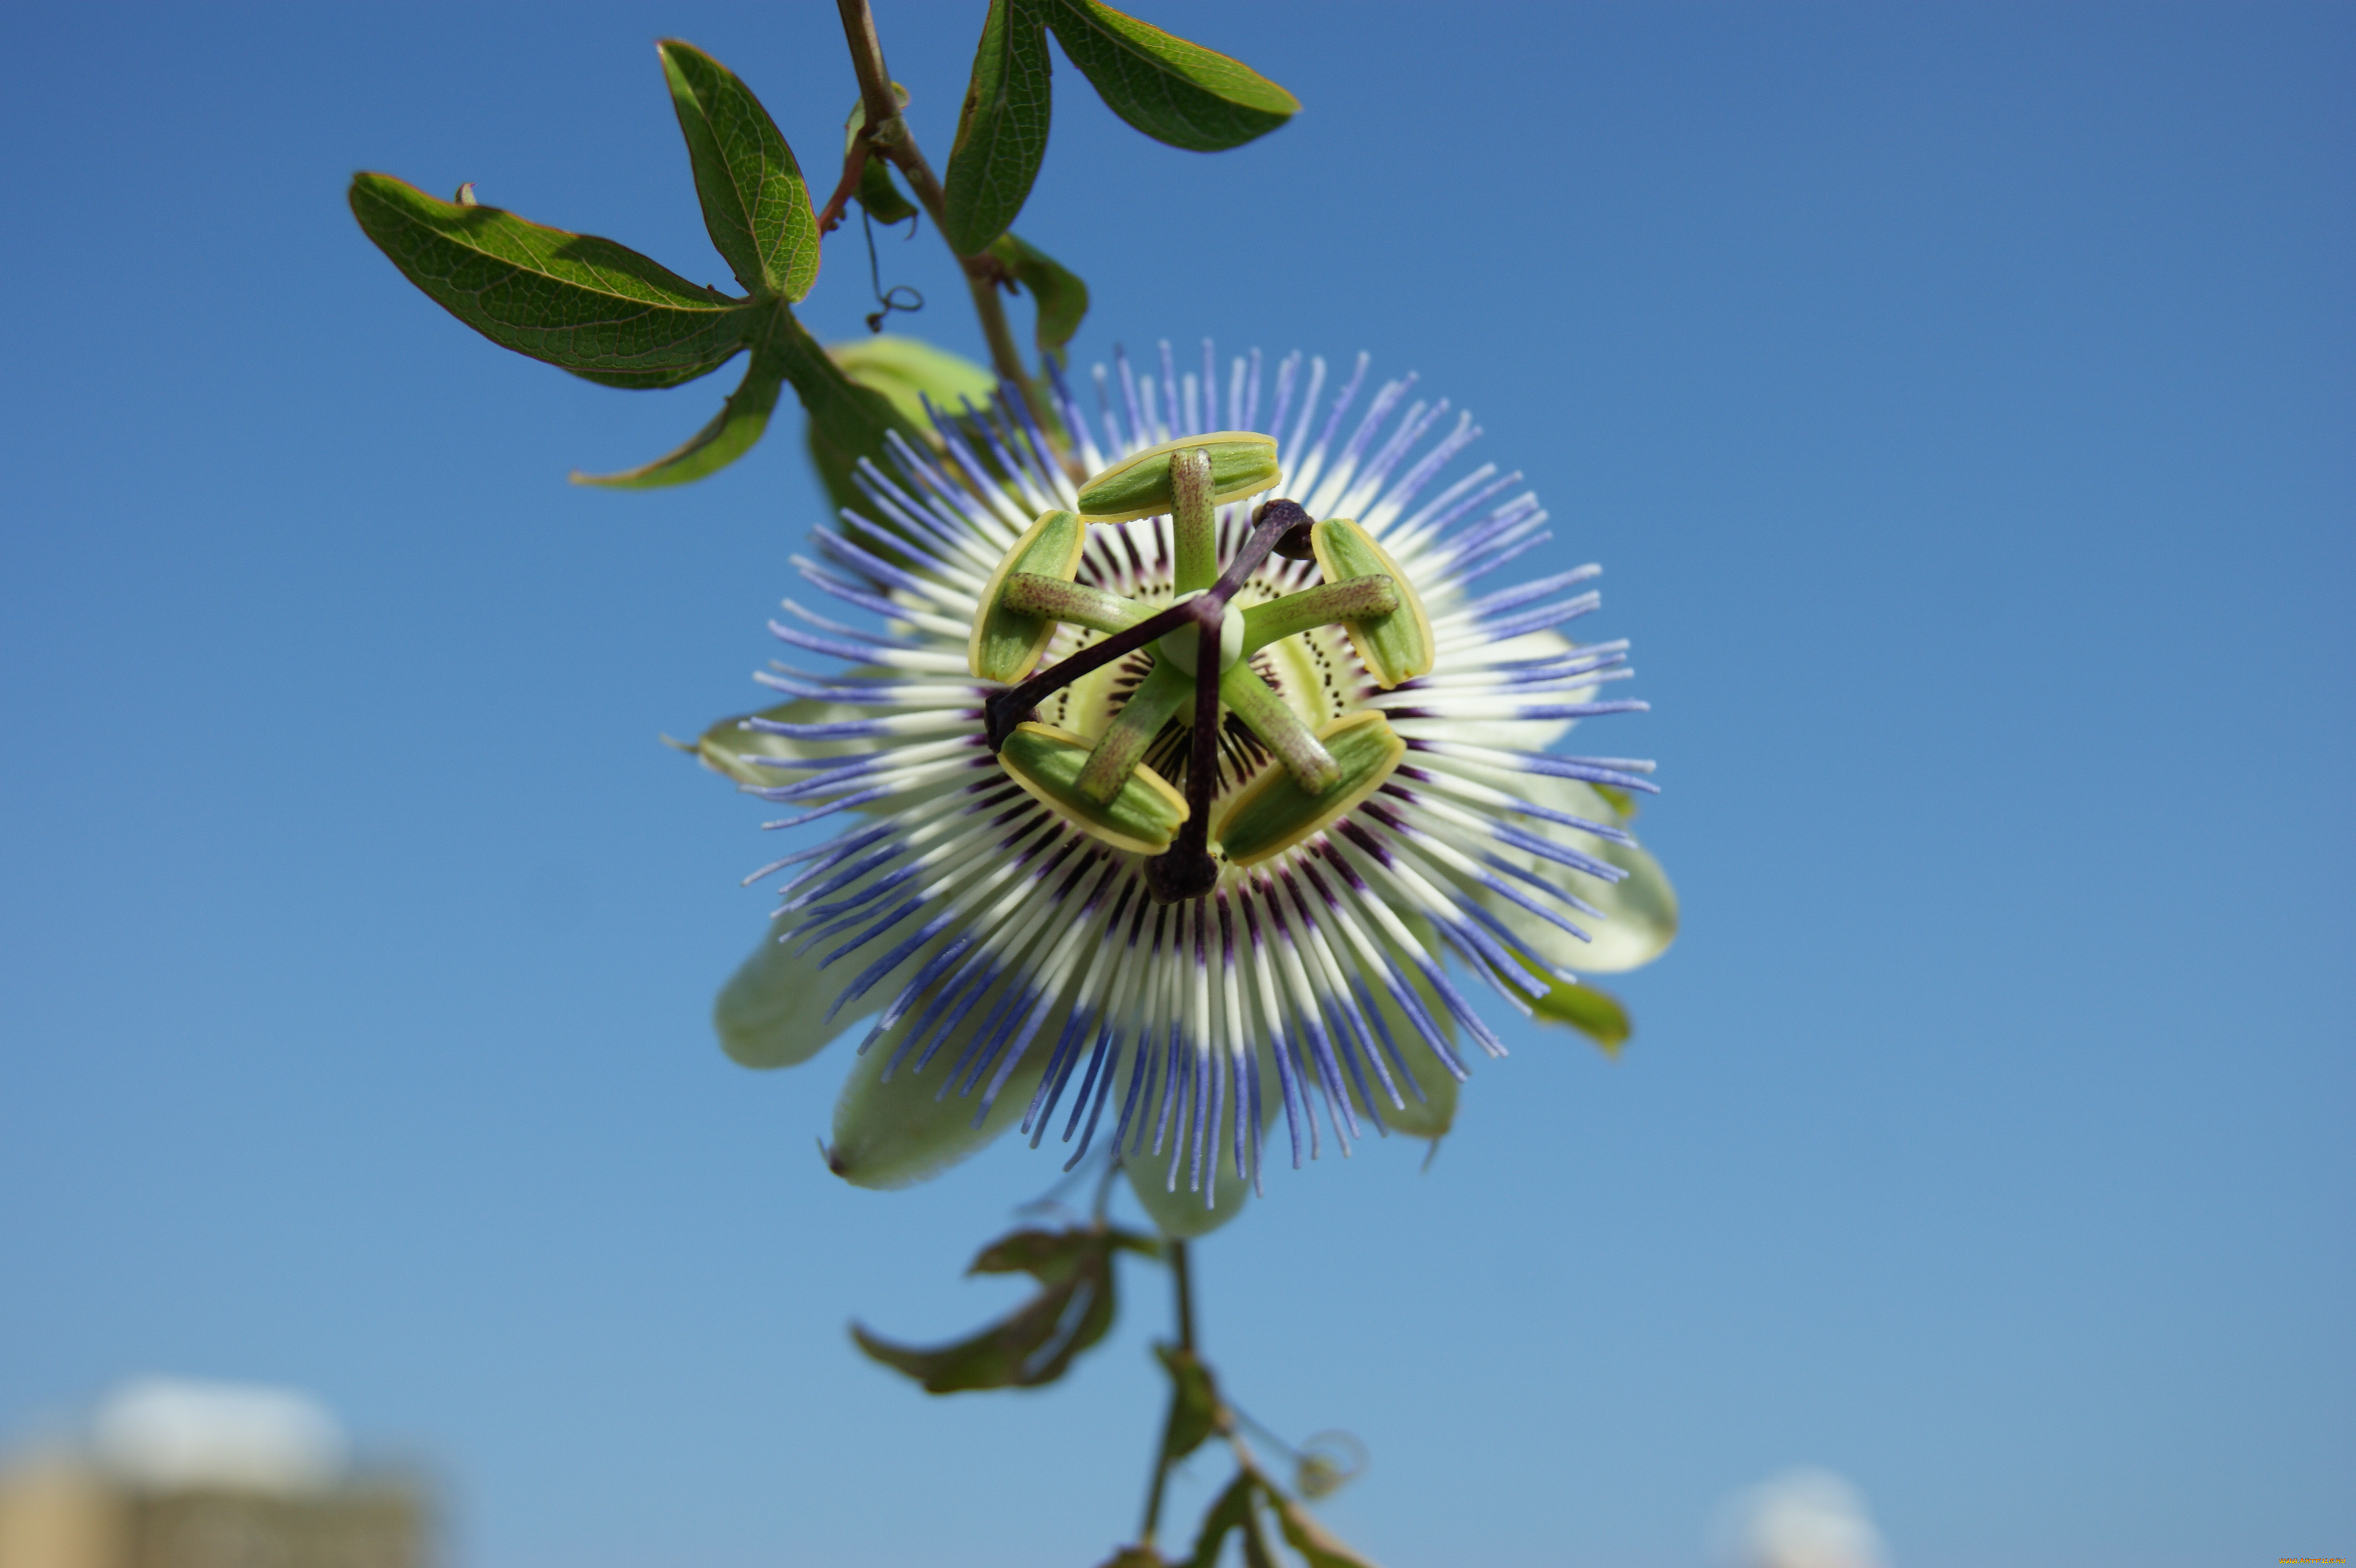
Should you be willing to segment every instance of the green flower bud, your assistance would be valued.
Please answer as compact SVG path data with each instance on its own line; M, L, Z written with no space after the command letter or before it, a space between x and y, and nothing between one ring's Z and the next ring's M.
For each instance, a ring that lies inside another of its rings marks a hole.
M1173 503L1170 456L1180 449L1202 449L1212 463L1212 504L1245 498L1273 488L1281 480L1274 436L1250 431L1231 431L1185 437L1141 450L1098 473L1082 488L1077 505L1089 522L1116 522L1170 512Z

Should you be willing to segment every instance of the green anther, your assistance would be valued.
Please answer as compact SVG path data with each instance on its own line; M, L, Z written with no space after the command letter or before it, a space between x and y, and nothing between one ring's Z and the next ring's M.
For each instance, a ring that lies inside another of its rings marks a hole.
M1151 742L1173 715L1194 696L1194 681L1166 661L1157 661L1131 694L1094 747L1075 786L1081 798L1100 805L1109 803L1136 771Z
M1098 803L1079 794L1076 783L1090 757L1091 742L1069 731L1033 722L1020 724L998 752L1001 768L1018 785L1074 825L1115 848L1154 855L1167 849L1191 811L1184 798L1151 768L1135 768L1109 802Z
M1153 613L1149 607L1095 587L1033 573L1017 572L1006 577L999 602L1011 611L1077 626L1109 635L1123 631Z
M1321 796L1341 779L1340 765L1304 722L1248 665L1238 663L1224 671L1220 682L1221 700L1278 757L1293 780L1309 794Z
M1387 575L1374 575L1324 583L1252 607L1245 611L1243 656L1247 658L1276 641L1322 626L1389 613L1398 608L1400 602L1394 580Z
M1328 584L1338 585L1355 578L1379 575L1390 577L1401 603L1390 612L1344 619L1343 624L1359 657L1380 686L1387 690L1432 669L1435 641L1428 618L1409 582L1371 536L1350 519L1324 520L1316 523L1311 539L1315 558Z
M1168 457L1174 553L1173 586L1180 595L1208 589L1217 579L1216 504L1213 498L1213 465L1207 451L1198 446L1174 450Z
M1389 778L1406 754L1406 743L1392 731L1381 713L1364 709L1328 723L1317 734L1340 771L1339 783L1320 794L1310 794L1287 769L1273 770L1234 800L1220 819L1216 836L1230 865L1248 865L1269 859L1330 826L1367 800Z
M1019 572L1068 582L1075 576L1086 538L1086 524L1073 512L1049 510L1018 540L1000 563L980 597L980 607L968 642L969 669L976 678L1002 682L1014 682L1030 672L1055 633L1057 620L1042 615L1023 613L1003 602L1003 590L1010 577Z
M1185 437L1141 451L1098 472L1080 489L1078 509L1092 522L1116 522L1169 512L1174 505L1170 457L1179 450L1201 450L1210 458L1213 506L1272 489L1281 480L1274 437L1256 432L1234 431Z

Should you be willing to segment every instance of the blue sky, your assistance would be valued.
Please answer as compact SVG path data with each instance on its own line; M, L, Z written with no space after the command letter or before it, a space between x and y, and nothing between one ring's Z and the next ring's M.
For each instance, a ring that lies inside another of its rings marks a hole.
M2356 1553L2351 1040L2356 416L2356 16L2343 6L1282 6L1169 3L1149 17L1255 63L1308 105L1290 127L1215 159L1148 144L1059 67L1057 133L1023 230L1093 285L1081 360L1159 339L1374 357L1477 413L1483 456L1526 470L1557 519L1552 562L1604 561L1607 635L1633 637L1652 714L1614 736L1665 765L1643 832L1679 882L1687 929L1665 961L1621 983L1640 1033L1616 1064L1567 1035L1515 1031L1430 1171L1399 1143L1272 1179L1269 1201L1201 1249L1206 1346L1252 1413L1284 1431L1354 1430L1375 1465L1329 1517L1387 1563L1699 1564L1719 1499L1793 1464L1830 1466L1864 1491L1902 1568L2168 1568ZM681 35L734 66L819 169L852 100L830 6L54 7L21 16L5 129L12 328L0 399L11 482L0 575L0 1429L31 1431L141 1370L297 1383L448 1479L465 1568L1090 1563L1133 1523L1158 1396L1144 1345L1166 1322L1160 1277L1139 1267L1117 1337L1053 1392L928 1402L851 1352L847 1318L914 1338L978 1324L1016 1292L956 1273L1056 1166L1008 1147L912 1193L848 1190L814 1156L841 1063L748 1076L710 1043L707 998L762 927L760 809L657 744L747 705L788 555L821 513L790 418L737 467L684 492L594 495L562 478L646 460L701 424L723 388L622 394L498 351L414 294L350 223L342 185L368 166L622 242L717 282L650 44ZM981 7L897 3L879 17L919 136L944 158ZM857 234L830 240L809 320L840 338L871 307ZM934 299L916 329L977 346L931 235L883 261Z

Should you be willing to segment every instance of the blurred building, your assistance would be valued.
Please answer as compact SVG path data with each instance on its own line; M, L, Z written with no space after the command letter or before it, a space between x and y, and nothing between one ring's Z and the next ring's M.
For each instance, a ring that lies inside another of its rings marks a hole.
M239 1385L155 1380L128 1385L102 1405L82 1440L23 1455L0 1466L0 1568L429 1568L432 1560L430 1500L415 1478L353 1470L337 1423L317 1402L290 1391Z

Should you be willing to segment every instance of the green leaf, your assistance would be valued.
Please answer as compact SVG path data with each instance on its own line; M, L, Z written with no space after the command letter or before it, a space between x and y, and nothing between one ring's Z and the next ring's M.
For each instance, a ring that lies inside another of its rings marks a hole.
M634 389L669 387L707 374L748 344L768 317L766 303L731 297L689 282L638 253L610 241L536 225L497 208L444 202L387 175L363 172L354 177L348 200L362 229L413 285L454 315L499 345L605 384Z
M1309 1568L1376 1568L1371 1560L1339 1541L1299 1503L1269 1489L1269 1496L1286 1541L1304 1559Z
M890 225L916 216L918 210L900 190L892 177L890 161L880 156L871 156L863 165L856 197L874 221ZM844 155L847 161L866 122L864 98L855 103L846 122ZM903 110L911 100L907 88L894 81L892 86Z
M1200 1525L1188 1568L1215 1568L1228 1534L1243 1527L1252 1511L1259 1481L1249 1470L1239 1470L1234 1479L1216 1498Z
M1051 108L1050 65L1041 17L1033 0L991 0L944 179L942 231L951 246L962 257L980 253L1012 223L1031 191L1046 149Z
M1198 152L1235 147L1275 129L1300 110L1297 98L1233 59L1170 35L1094 0L1039 0L1046 18L1071 60L1086 74L1108 106L1133 127L1168 145Z
M786 378L794 386L809 417L809 436L814 454L824 453L824 461L846 475L861 456L884 460L886 434L894 429L916 440L924 441L921 424L902 413L890 398L870 387L854 383L796 319L787 315L772 337L772 346L779 351Z
M672 38L657 46L687 147L710 238L745 289L798 301L809 293L819 268L819 240L806 186L791 150L759 100L727 69L692 46Z
M1214 1434L1219 1400L1211 1372L1194 1352L1173 1345L1156 1344L1153 1348L1173 1383L1173 1399L1165 1430L1162 1452L1165 1461L1175 1462L1192 1453Z
M986 406L998 381L990 369L916 338L886 333L829 345L825 351L852 384L882 393L912 432L928 428L929 419L923 405L926 398L946 413L954 413L969 401Z
M744 379L715 416L684 444L665 456L641 467L608 475L592 475L575 470L570 477L573 484L637 489L659 488L698 480L733 463L755 445L765 431L776 403L785 371L780 358L765 345L752 354Z
M904 432L925 446L937 445L929 434L922 400L928 395L937 407L953 411L968 398L985 404L997 381L990 370L916 339L888 333L829 346L824 351L850 383L860 390L881 394ZM813 466L835 506L869 510L851 479L857 454L843 452L825 438L813 421L808 434L808 449Z
M1541 1020L1565 1024L1591 1037L1607 1054L1617 1057L1622 1044L1633 1035L1633 1025L1623 1006L1614 996L1585 984L1573 984L1538 975L1549 984L1548 994L1532 1004L1535 1015Z
M1076 274L1011 231L1000 235L988 249L1004 264L1017 284L1031 290L1035 308L1034 340L1042 357L1052 356L1060 363L1066 361L1066 346L1076 332L1089 306L1089 295L1086 284Z
M853 1324L851 1333L863 1353L920 1382L930 1394L1042 1385L1061 1378L1079 1353L1100 1340L1112 1326L1116 1309L1113 1256L1121 1250L1152 1251L1150 1240L1118 1230L1075 1229L1058 1232L1028 1230L1006 1236L983 1250L968 1273L1029 1273L1045 1287L1018 1310L964 1340L928 1349L893 1344Z

